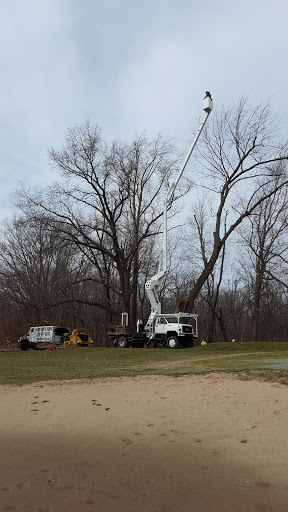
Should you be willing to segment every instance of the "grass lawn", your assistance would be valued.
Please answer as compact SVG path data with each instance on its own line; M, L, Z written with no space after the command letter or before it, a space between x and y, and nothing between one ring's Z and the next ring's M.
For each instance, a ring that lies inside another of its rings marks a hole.
M81 348L57 350L51 352L47 350L4 352L0 353L0 384L15 384L19 385L35 381L76 379L87 378L132 376L143 375L171 375L176 376L194 374L204 374L217 371L240 373L248 378L252 376L288 383L288 343L217 343L184 350L154 349L123 349L101 348ZM270 367L274 361L281 365L280 369L266 368L268 359ZM281 368L282 361L285 368Z

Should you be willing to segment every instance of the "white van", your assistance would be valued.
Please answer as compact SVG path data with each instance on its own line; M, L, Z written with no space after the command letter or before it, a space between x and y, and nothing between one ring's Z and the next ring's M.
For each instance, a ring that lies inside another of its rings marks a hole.
M22 351L23 350L27 350L27 348L36 348L43 347L49 345L60 345L64 344L64 335L70 332L69 328L64 327L54 326L35 326L30 328L27 334L19 339L18 343Z

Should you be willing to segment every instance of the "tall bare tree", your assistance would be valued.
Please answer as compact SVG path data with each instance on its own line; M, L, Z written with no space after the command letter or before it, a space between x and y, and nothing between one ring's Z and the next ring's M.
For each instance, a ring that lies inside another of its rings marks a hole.
M285 274L287 275L288 253L288 193L287 186L279 189L271 196L259 204L241 230L241 237L249 251L250 267L254 284L253 295L253 307L251 331L251 337L252 341L258 341L262 294L265 281L274 279L279 282L283 281ZM263 187L263 192L267 195L271 189L277 188L281 179L276 177L274 181Z
M212 248L210 237L211 219L211 208L207 207L209 203L209 195L200 194L197 199L193 207L193 212L188 221L188 227L186 231L186 236L182 236L185 241L186 251L184 247L186 266L189 267L191 278L193 274L194 282L207 264L209 254ZM219 256L218 260L203 286L198 297L201 298L201 305L206 301L207 306L205 312L206 331L205 336L209 342L216 341L218 334L216 322L218 322L224 340L228 341L223 314L223 309L219 303L220 293L224 270L225 254L225 245ZM185 295L181 294L179 298L177 306L179 310L186 308ZM187 231L194 234L192 236L187 236ZM197 312L200 305L198 301L197 306Z
M61 150L50 150L50 158L52 163L61 173L63 180L50 187L49 193L29 193L21 191L18 195L19 204L32 219L44 215L49 221L52 229L58 231L60 238L76 245L93 265L98 266L98 273L106 287L106 300L102 305L112 314L123 309L130 313L130 323L136 323L138 275L141 264L140 253L147 239L159 229L159 222L162 212L162 206L159 200L163 186L167 184L171 171L174 167L173 150L171 143L160 135L155 139L150 140L145 135L137 136L129 145L116 141L109 148L103 143L100 129L87 123L68 130L65 143ZM114 304L109 304L112 292ZM96 303L101 308L101 300ZM117 274L117 279L111 278ZM115 301L118 297L118 306Z
M77 279L78 268L80 263L80 259L76 259L71 246L62 247L56 235L47 232L47 225L45 220L31 224L23 217L17 217L5 222L0 241L0 284L7 303L12 311L22 311L27 318L28 324L36 322L41 324L51 316L51 309L56 304L63 305L67 298L72 280ZM58 313L62 310L59 306Z
M276 162L287 162L288 156L287 144L279 139L276 120L272 115L268 104L260 104L255 107L248 106L247 98L243 98L233 107L214 114L199 143L197 163L198 178L197 182L199 186L207 189L214 196L212 202L215 206L213 236L211 232L211 242L212 248L205 265L189 294L186 307L188 311L193 309L195 299L214 268L220 253L228 239L238 226L258 208L262 202L271 197L288 184L285 165L276 167L272 165ZM283 176L281 180L275 181L275 175ZM259 185L260 176L262 180Z

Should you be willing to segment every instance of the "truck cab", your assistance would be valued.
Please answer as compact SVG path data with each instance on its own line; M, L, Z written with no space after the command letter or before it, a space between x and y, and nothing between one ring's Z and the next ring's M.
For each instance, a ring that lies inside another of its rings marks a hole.
M180 313L170 314L156 314L154 320L154 327L148 341L156 340L170 348L178 348L178 346L187 347L192 347L194 343L194 337L198 337L197 318L197 314Z

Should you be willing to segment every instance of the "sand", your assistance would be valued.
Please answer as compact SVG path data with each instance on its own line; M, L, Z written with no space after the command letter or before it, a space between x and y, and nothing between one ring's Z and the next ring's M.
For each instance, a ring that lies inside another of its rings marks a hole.
M288 390L285 386L254 381L243 381L233 377L217 374L209 376L163 377L146 377L29 384L21 387L0 386L0 452L1 458L0 511L74 512L172 512L176 511L217 512L288 512Z

